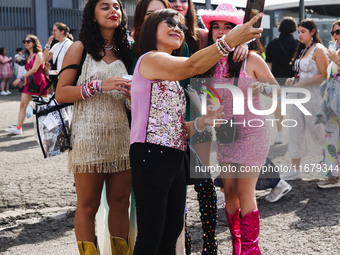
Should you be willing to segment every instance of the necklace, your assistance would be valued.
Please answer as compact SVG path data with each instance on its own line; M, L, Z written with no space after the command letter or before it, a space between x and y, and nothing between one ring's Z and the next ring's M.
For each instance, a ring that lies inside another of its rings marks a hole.
M104 45L104 49L107 50L112 50L114 48L114 44L112 43L109 45L108 46Z

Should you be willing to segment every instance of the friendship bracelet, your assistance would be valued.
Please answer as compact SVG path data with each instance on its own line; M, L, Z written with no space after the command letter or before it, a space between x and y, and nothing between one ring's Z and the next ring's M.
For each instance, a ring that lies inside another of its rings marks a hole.
M86 100L86 99L83 94L83 90L82 87L80 91L82 99L85 100Z
M102 93L102 80L99 80L99 86L98 84L99 91L98 89L99 93Z
M230 53L223 48L223 46L222 48L220 44L220 40L219 38L216 42L216 46L218 50L222 56L226 56Z
M234 48L230 48L230 47L227 43L225 39L226 35L223 35L221 39L221 40L223 44L226 48L229 53L235 50L235 46Z
M194 130L199 133L203 132L205 130L205 126L202 130L198 129L197 124L197 120L201 117L197 117L194 121L193 124Z

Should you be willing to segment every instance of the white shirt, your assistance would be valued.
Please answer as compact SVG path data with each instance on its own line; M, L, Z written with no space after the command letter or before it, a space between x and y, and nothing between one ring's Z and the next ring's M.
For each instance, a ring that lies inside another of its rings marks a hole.
M53 53L53 62L54 64L58 56L57 70L60 71L62 67L62 63L65 55L68 49L72 44L73 43L70 39L66 38L63 42L56 43L50 50L51 53ZM60 54L58 53L60 52ZM58 55L59 54L59 57Z

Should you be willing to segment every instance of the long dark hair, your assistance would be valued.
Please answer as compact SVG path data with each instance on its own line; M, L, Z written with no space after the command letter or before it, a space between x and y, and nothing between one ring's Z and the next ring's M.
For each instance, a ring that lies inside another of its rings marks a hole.
M31 41L32 39L33 45L34 43L33 49L33 53L43 52L42 51L42 47L39 40L37 36L30 34L28 34L24 37L26 38L28 37ZM28 56L30 56L30 52L25 48L25 54Z
M188 2L188 6L187 15L185 16L186 22L186 24L188 28L187 32L185 34L186 43L187 43L191 54L193 54L197 51L199 50L199 39L197 33L197 28L198 30L197 24L197 20L194 5L192 1L193 0L187 0Z
M183 16L178 12L176 10L170 9L163 9L157 11L150 15L148 19L144 22L142 26L140 35L140 39L137 46L142 54L153 50L157 50L156 43L156 36L158 25L158 24L166 18L172 18L176 16L180 18L183 23L185 20ZM176 56L180 56L182 51L184 47L185 41L183 40L182 44L179 48L179 49L172 51L172 55Z
M308 18L303 20L299 23L298 27L303 27L307 29L311 32L312 32L313 28L315 32L313 36L312 37L314 43L322 43L317 28L317 26L314 20ZM293 57L291 64L293 64L296 59L297 59L299 54L301 51L301 50L306 48L306 45L300 42L299 43L297 49L294 54Z
M141 28L144 22L145 16L149 5L152 0L139 0L136 5L132 28L133 38L136 44L138 44L139 39L141 31ZM169 4L168 0L158 0L164 4L164 8L171 8L170 4ZM138 52L138 47L134 47L136 56L140 56L140 52Z
M230 53L229 52L227 61L228 63L228 73L224 75L226 75L226 77L233 77L239 64L239 62L234 62L233 59L234 51ZM213 20L210 24L210 27L208 35L208 43L207 47L215 43L214 42L212 36L212 27L213 29L212 23L214 22ZM204 74L207 76L212 77L214 74L216 65L213 67ZM234 28L236 25L232 23L229 22L230 25Z
M0 49L0 55L5 56L5 49L6 48L2 47Z
M99 0L88 0L83 10L82 19L82 23L79 36L79 40L83 43L86 50L93 58L94 60L99 61L105 56L105 51L104 46L106 43L101 33L97 22L95 22L95 16L94 14L95 8ZM116 57L122 60L126 68L128 68L130 63L131 54L130 45L127 38L127 16L122 4L121 0L116 0L119 4L122 13L121 22L119 26L115 30L113 37L114 44L116 48L115 53ZM101 55L101 52L104 52L104 55Z

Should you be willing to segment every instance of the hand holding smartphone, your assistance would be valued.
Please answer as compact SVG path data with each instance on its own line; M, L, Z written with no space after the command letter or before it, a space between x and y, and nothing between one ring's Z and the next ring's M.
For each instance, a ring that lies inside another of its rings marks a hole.
M247 4L245 12L244 23L248 22L248 21L259 13L261 13L265 10L264 9L265 0L247 0ZM261 17L253 26L254 28L258 28L261 26L261 22L262 18Z

